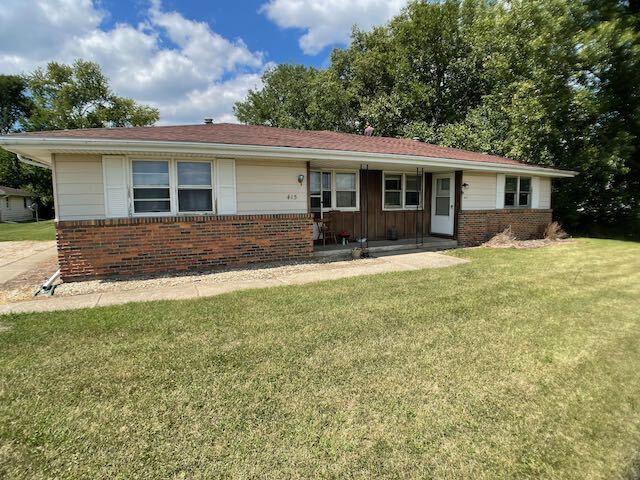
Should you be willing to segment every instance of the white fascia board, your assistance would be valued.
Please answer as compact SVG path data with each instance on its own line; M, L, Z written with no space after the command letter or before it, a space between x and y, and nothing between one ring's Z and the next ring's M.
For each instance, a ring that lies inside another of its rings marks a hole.
M0 137L0 145L6 149L27 156L26 151L41 151L44 156L37 159L45 162L50 153L62 150L66 152L125 153L147 153L204 154L215 156L227 156L248 158L347 161L365 163L395 163L399 165L419 167L432 167L507 173L519 173L528 172L547 177L574 177L577 172L530 166L522 166L434 157L319 149L292 147L283 147L252 145L201 143L193 142L121 140L95 139L78 139L47 137Z

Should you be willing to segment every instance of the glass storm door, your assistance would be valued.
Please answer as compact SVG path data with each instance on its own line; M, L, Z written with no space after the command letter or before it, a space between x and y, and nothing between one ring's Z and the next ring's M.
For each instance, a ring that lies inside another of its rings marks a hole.
M444 235L453 235L454 225L454 173L449 174L434 174L433 178L431 216L431 232Z

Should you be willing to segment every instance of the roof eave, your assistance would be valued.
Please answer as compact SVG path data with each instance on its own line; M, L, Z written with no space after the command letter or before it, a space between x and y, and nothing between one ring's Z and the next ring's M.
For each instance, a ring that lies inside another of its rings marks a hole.
M577 172L525 165L517 165L425 156L377 153L292 147L171 141L141 140L88 139L45 137L23 137L5 136L0 138L0 145L6 149L46 164L50 164L50 154L60 150L99 153L109 152L138 153L193 153L200 154L205 153L217 156L315 160L353 161L365 163L396 163L413 166L449 167L459 169L514 173L526 171L542 176L555 177L574 177Z

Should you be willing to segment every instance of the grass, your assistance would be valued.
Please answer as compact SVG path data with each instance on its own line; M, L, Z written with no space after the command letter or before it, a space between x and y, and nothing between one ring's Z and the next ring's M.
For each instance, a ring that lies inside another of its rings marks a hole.
M157 302L78 311L0 317L0 478L317 478L638 478L640 470L640 243L582 239L573 244L533 250L468 249L454 253L473 262L452 268L388 274L307 285L241 292L197 301Z
M55 229L53 220L44 220L46 221L18 223L13 224L5 223L0 223L0 241L9 241L32 240L40 241L51 240L55 240Z

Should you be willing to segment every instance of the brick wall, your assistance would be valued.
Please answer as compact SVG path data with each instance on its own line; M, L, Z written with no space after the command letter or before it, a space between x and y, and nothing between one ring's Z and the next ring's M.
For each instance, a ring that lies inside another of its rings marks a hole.
M552 210L544 209L504 209L500 210L460 210L459 217L458 244L465 246L478 245L510 226L514 234L519 239L541 238L547 225L552 221Z
M206 270L217 266L246 264L293 259L304 259L312 256L313 250L311 216L306 214L274 214L270 215L252 215L134 218L99 220L60 221L56 223L59 263L63 280L72 281L98 277L123 276L169 272Z

